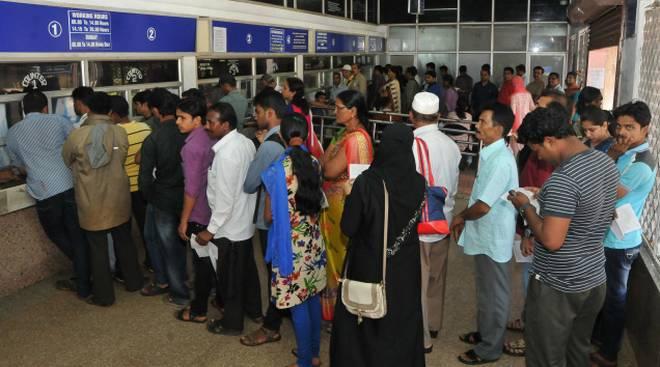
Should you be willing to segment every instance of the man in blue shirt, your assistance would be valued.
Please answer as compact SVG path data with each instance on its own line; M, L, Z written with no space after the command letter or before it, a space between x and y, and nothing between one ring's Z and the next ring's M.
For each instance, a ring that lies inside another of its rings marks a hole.
M55 287L62 290L75 290L81 298L87 298L90 294L89 268L87 243L79 224L76 204L74 194L72 173L61 158L61 151L65 141L74 127L72 122L60 116L48 114L48 99L41 91L33 91L26 94L23 99L24 119L10 128L7 137L7 147L12 164L27 175L27 191L36 201L37 214L42 227L49 238L74 264L75 280L58 280Z
M424 91L431 93L436 94L440 100L440 101L444 101L445 92L442 86L437 83L437 77L435 71L431 70L427 70L425 74L425 82Z
M471 194L468 208L453 218L451 230L453 236L463 248L465 254L474 256L475 262L478 320L477 331L461 335L460 340L476 346L457 358L464 364L480 364L498 360L502 353L510 304L510 276L508 263L512 256L512 249L515 232L516 211L510 203L501 197L511 190L518 188L518 176L515 158L506 145L504 140L513 125L514 115L510 107L497 103L482 109L477 128L477 137L485 144L480 154L480 166Z
M647 198L655 183L657 163L646 139L651 119L650 110L644 102L634 102L619 107L613 112L617 122L617 142L607 153L616 158L617 169L621 175L617 192L616 208L629 204L639 220ZM592 339L600 344L599 351L591 355L592 361L600 366L616 365L618 353L623 335L628 278L632 264L639 255L642 239L641 228L627 233L619 239L610 228L604 240L606 264L607 288L605 302L602 309L600 318L595 326Z

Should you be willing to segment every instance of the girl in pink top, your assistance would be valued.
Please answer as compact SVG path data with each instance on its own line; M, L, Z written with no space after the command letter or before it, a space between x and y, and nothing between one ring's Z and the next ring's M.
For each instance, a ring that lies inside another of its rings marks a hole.
M535 109L535 105L531 95L527 90L523 78L519 76L514 76L511 82L513 87L512 88L511 101L510 105L515 115L514 123L510 133L512 137L511 139L510 146L515 155L522 148L516 143L517 131L526 115Z

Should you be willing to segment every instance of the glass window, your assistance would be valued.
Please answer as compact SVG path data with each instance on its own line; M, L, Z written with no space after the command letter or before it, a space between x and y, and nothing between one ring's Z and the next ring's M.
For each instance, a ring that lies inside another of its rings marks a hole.
M295 72L295 58L284 57L282 58L262 58L256 59L256 72L258 75L267 73L269 74L286 73Z
M436 74L441 65L446 65L449 70L449 74L454 75L456 74L456 53L443 53L441 54L418 54L418 64L417 66L420 76L423 76L426 69L425 63L434 62L436 66ZM404 68L405 71L405 65Z
M526 36L527 30L527 25L521 24L523 25L494 25L494 51L525 51L527 47L527 40Z
M354 56L344 55L342 56L333 56L332 59L333 68L336 69L341 68L342 66L347 64L350 65L354 62Z
M370 23L377 24L378 20L378 0L367 0L367 21ZM328 0L326 0L326 5L327 3Z
M286 7L293 8L294 8L294 1L296 0L286 0Z
M456 26L419 26L419 51L456 51Z
M306 89L315 89L319 88L319 73L317 72L313 72L309 73L305 73L303 76L303 80L305 88Z
M280 5L281 7L284 3L284 1L283 0L250 0L252 1L269 4L276 5Z
M89 67L90 87L96 87L111 86L167 82L175 82L179 81L178 60L154 60L152 61L89 61Z
M297 0L297 8L301 10L305 10L310 11L321 13L322 11L322 0Z
M253 94L252 93L252 80L250 77L249 79L245 79L241 80L238 81L237 86L239 90L244 97L248 99L252 98Z
M495 21L500 22L527 21L527 12L528 0L495 0Z
M23 119L22 103L19 101L13 101L11 102L6 102L0 103L0 137L3 141L6 136L8 129L16 123Z
M81 85L81 74L79 62L64 62L38 63L7 63L0 64L0 94L15 93L22 92L24 88L33 89L38 89L44 91L67 89L72 89Z
M51 103L50 112L60 116L62 116L73 122L78 122L78 117L75 112L74 107L74 102L72 97L68 96L62 96L60 97L55 97L51 98ZM132 103L129 103L129 108L132 107Z
M490 22L492 18L491 16L492 8L492 0L461 0L460 5L460 22Z
M532 21L566 21L566 9L569 1L545 0L531 0L530 19Z
M457 22L457 11L453 10L431 11L425 10L424 14L419 16L419 23L433 23L446 22L444 23L453 22Z
M459 61L458 65L465 65L467 68L467 74L472 77L474 83L478 82L480 77L480 72L482 64L490 64L490 53L460 53L459 56Z
M305 56L303 60L304 66L304 71L311 70L317 70L328 69L331 67L330 62L330 56Z
M566 24L531 24L530 33L529 51L536 52L562 52L566 51L567 37L567 28Z
M503 71L505 67L512 67L515 71L515 67L520 64L526 64L526 53L509 53L505 54L499 53L495 53L493 56L493 64L491 70L491 79L496 85L501 86L503 79Z
M387 40L387 47L388 51L396 52L405 51L415 51L415 27L389 27L389 36Z
M491 47L491 25L481 25L477 26L460 26L460 51L490 51Z
M564 56L544 55L531 55L530 60L530 70L536 66L542 66L545 71L545 76L552 72L556 72L560 74L560 79L563 83Z
M355 20L361 21L365 21L366 13L366 0L352 0L352 19Z
M325 3L325 13L329 15L337 16L341 17L345 17L345 4L344 0L326 0Z
M204 79L217 78L224 73L228 73L237 76L247 76L252 74L252 59L198 59L198 79Z
M408 12L408 1L390 1L380 0L380 24L412 23L415 23L416 19L416 15L410 15Z

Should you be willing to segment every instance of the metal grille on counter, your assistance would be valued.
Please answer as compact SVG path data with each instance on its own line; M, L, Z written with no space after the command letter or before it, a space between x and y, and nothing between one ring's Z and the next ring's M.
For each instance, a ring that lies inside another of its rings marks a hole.
M653 119L650 125L649 136L649 142L657 160L660 161L660 69L657 65L660 65L660 5L658 3L646 11L646 21L644 31L644 43L642 50L641 75L639 89L639 98L647 103L650 107ZM656 179L655 185L646 203L641 223L647 240L656 255L660 257L660 171Z

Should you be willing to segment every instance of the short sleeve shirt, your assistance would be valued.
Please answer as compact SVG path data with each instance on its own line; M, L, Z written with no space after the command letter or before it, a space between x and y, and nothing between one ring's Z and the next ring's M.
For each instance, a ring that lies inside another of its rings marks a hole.
M550 251L537 241L534 250L533 271L538 279L552 288L561 292L574 293L586 291L604 283L606 279L604 266L605 260L602 242L613 218L619 174L613 161L603 153L589 149L570 158L559 165L543 186L538 196L541 207L541 216L546 217L550 216L570 219L568 231L562 247L555 251Z
M473 221L466 221L464 230L459 240L458 245L462 246L466 255L486 255L495 261L501 263L507 262L511 259L515 229L516 210L510 202L502 198L508 191L518 188L518 174L515 159L510 151L506 146L502 138L482 149L480 155L480 165L469 201L469 207L480 201L491 207L485 216Z

